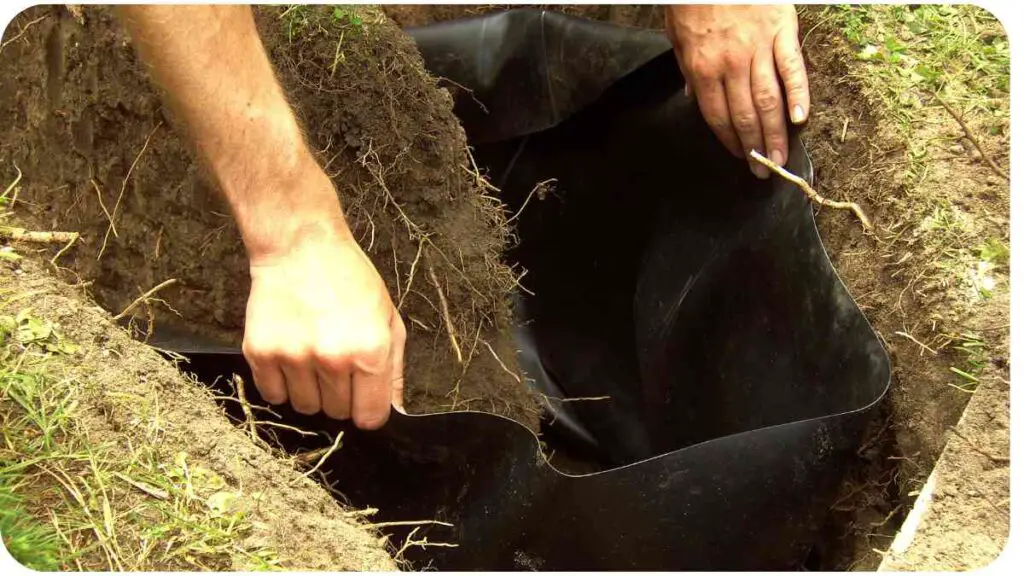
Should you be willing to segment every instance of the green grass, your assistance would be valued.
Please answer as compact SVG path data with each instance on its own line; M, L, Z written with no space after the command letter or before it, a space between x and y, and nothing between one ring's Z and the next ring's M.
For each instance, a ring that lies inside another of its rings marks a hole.
M129 571L142 570L223 570L241 566L248 570L277 569L278 561L272 551L244 543L253 526L236 503L239 495L220 476L192 462L188 454L165 455L155 448L160 433L159 416L155 411L150 422L139 422L137 435L97 440L78 422L80 383L63 373L61 360L78 349L48 323L23 310L14 315L0 314L0 530L11 554L30 567L47 570L65 567L93 570ZM0 312L21 298L10 297L0 304Z
M39 571L56 571L67 565L60 560L68 555L62 548L60 539L55 529L33 518L25 508L23 500L17 491L24 483L24 477L17 472L5 471L7 465L0 459L0 536L6 549L16 561L31 569Z
M979 335L967 333L947 335L951 348L959 357L959 366L951 366L950 371L954 376L954 381L950 385L964 392L973 393L985 372L989 362L986 342Z
M920 92L943 92L952 101L986 108L991 112L999 112L1000 108L993 99L1005 97L1009 90L1009 43L999 22L985 10L971 6L932 5L922 4L912 8L908 5L836 5L825 8L825 15L836 23L845 36L853 44L858 59L869 63L872 84L878 88L892 111L910 121L919 105L915 97Z

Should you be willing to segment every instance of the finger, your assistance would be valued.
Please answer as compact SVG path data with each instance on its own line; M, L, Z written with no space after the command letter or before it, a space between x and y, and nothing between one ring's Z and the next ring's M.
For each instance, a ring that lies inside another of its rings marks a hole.
M390 348L385 341L384 346L369 350L362 354L363 361L356 361L352 375L352 420L357 427L363 429L377 429L384 425L390 415L391 397L391 370L389 364Z
M276 405L282 404L288 399L288 395L283 374L276 362L252 351L247 344L243 346L243 355L246 359L252 372L253 381L262 398L268 403Z
M737 71L726 80L726 86L727 100L734 129L741 142L744 153L754 150L764 153L761 126L751 91L750 68L746 67ZM761 165L748 159L749 164L756 175L761 178L767 178L769 174L768 170Z
M781 33L775 38L774 51L775 64L785 87L786 99L791 119L794 124L803 124L807 119L810 112L810 99L807 74L805 64L802 56L796 25L789 30Z
M351 402L352 396L351 391L352 385L350 372L346 369L339 369L338 364L322 363L318 367L317 372L322 412L329 417L339 420L348 420L351 416Z
M285 377L285 383L288 390L289 399L294 410L303 414L314 414L320 411L321 407L320 393L316 373L310 364L289 362L282 364L282 371Z
M724 86L719 80L706 80L701 82L694 87L697 94L698 104L705 121L725 147L736 157L744 157L742 146L733 128Z
M404 356L407 333L401 317L396 311L393 317L391 328L391 335L392 339L390 364L391 370L390 376L391 384L391 404L401 412L405 414L404 405Z
M766 153L772 160L781 166L785 165L788 155L788 142L787 125L781 90L776 73L774 57L771 53L762 51L755 55L751 73L751 90L763 133L763 141Z

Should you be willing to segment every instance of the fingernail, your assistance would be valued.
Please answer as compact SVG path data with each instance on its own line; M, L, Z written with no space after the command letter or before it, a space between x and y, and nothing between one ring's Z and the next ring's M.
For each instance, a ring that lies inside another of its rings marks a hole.
M803 109L800 105L795 105L793 109L792 116L793 122L798 124L803 123L806 119L805 111Z
M784 166L784 159L781 151L777 150L772 150L770 156L771 160L780 166Z

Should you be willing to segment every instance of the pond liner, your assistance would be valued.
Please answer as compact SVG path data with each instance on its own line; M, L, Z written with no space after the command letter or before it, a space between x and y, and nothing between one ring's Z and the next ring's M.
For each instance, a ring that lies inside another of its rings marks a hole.
M444 521L386 529L398 547L410 536L457 547L408 547L404 555L418 567L448 570L796 570L807 557L873 410L889 388L890 361L882 344L837 275L818 236L810 203L796 186L779 178L758 180L716 141L684 87L669 46L659 33L581 20L546 11L515 11L410 29L431 72L449 81L477 163L491 176L507 204L522 212L514 224L520 240L507 257L528 269L518 301L520 364L535 386L552 398L543 441L600 471L573 475L553 467L540 451L540 438L513 420L485 413L465 412L411 416L394 413L384 429L368 432L322 417L281 410L293 425L346 436L322 469L351 506L380 508L373 522ZM187 355L200 379L249 371L237 350L211 347L194 336L162 332L152 344ZM787 169L810 180L813 167L794 129ZM541 199L534 186L549 180Z

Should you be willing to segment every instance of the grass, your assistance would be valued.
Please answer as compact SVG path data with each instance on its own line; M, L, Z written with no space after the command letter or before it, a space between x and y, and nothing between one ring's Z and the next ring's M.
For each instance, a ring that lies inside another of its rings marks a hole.
M57 571L67 566L60 558L68 556L62 551L60 538L54 528L30 516L18 491L26 483L24 478L19 472L8 471L0 473L0 534L4 546L16 561L31 569L39 571Z
M851 73L869 99L881 105L883 124L904 147L899 180L905 194L885 200L898 215L892 252L899 258L912 253L899 274L907 278L907 287L917 290L923 286L947 292L944 297L960 314L972 312L976 305L992 298L996 290L1008 290L1008 231L1005 226L993 225L986 216L1003 209L998 198L988 207L962 193L969 187L979 191L989 185L1005 186L1005 181L988 182L994 177L976 157L970 173L962 169L970 164L973 148L952 116L933 99L936 94L957 112L987 148L987 153L1005 166L1009 148L1003 144L1009 129L1009 42L999 21L984 9L966 5L834 5L821 8L819 16L849 42L852 55ZM938 163L953 160L948 172L936 173Z
M44 570L76 568L82 570L264 570L277 568L276 554L269 550L244 544L252 525L234 505L237 495L219 475L191 463L187 454L166 455L153 447L160 432L158 415L140 426L153 442L132 442L125 437L93 438L80 421L88 416L80 405L81 383L63 374L62 361L77 350L53 325L35 318L27 308L13 315L0 315L0 503L0 530L11 554L27 566ZM8 297L4 304L19 300Z

